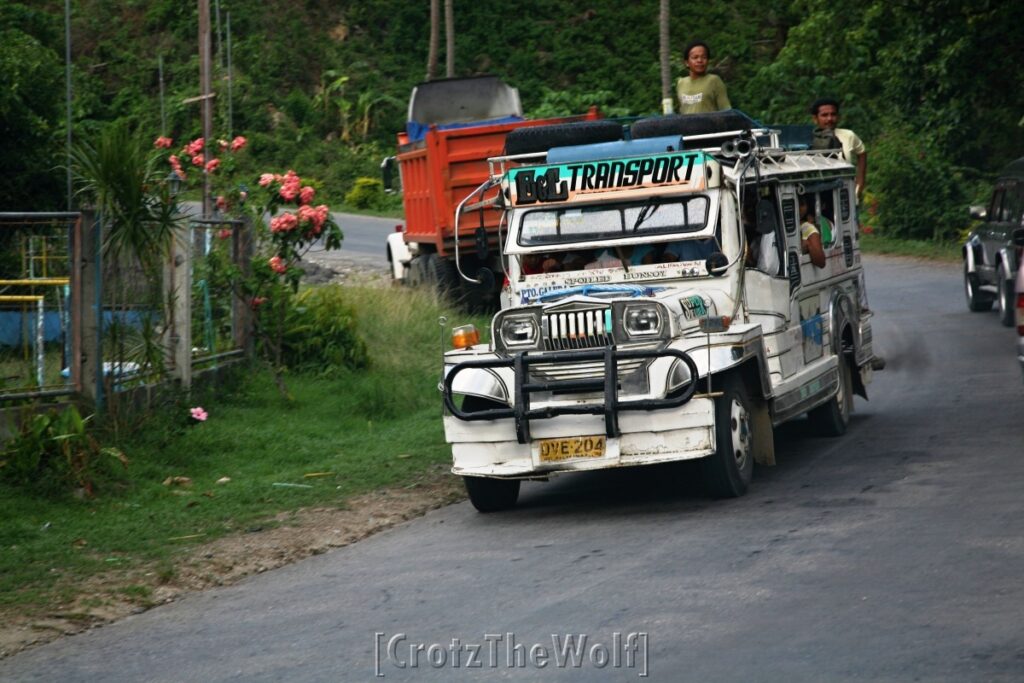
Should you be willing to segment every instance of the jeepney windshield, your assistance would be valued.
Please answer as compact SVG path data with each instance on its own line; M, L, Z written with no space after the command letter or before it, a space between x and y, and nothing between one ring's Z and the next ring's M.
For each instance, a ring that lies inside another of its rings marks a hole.
M618 204L604 204L589 206L566 206L532 210L523 214L518 237L519 246L550 246L591 241L697 232L703 230L707 224L710 204L707 195L693 195L681 198L651 198L646 201Z

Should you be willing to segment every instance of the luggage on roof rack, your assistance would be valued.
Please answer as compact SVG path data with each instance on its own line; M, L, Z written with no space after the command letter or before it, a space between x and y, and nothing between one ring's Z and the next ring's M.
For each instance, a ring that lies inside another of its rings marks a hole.
M678 114L641 119L632 124L631 135L633 139L638 139L671 135L691 136L706 135L731 131L754 129L763 127L740 110L733 109L701 114Z

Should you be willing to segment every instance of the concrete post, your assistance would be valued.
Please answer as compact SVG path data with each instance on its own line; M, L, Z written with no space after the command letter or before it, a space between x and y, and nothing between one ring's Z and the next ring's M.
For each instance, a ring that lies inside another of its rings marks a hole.
M102 292L102 229L98 214L93 209L82 210L81 247L81 257L77 264L81 296L81 390L83 397L94 405L98 413L103 407L102 343L103 319Z
M191 228L186 228L183 234L176 234L172 242L169 258L165 270L164 282L165 300L167 306L169 334L167 351L172 368L171 375L177 379L183 389L190 389L192 374L191 286Z

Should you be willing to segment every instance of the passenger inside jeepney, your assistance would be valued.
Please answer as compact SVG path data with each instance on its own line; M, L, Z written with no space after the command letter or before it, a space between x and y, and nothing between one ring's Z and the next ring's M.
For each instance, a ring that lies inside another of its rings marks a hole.
M812 210L810 201L804 194L799 197L799 209L801 222L800 229L802 251L810 256L811 263L818 268L824 268L826 264L826 258L822 244L821 234L816 224L816 216Z
M773 276L778 276L781 262L778 247L777 236L774 230L765 234L761 234L757 226L757 198L751 197L743 202L741 214L747 247L745 262L746 267L754 268Z

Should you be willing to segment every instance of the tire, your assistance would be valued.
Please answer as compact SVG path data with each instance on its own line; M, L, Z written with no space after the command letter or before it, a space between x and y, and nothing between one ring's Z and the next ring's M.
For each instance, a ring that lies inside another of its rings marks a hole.
M999 318L1000 322L1003 326L1010 327L1014 326L1015 322L1015 313L1014 296L1015 284L1013 280L1007 277L1003 264L999 264L997 271L997 281L998 293L997 297Z
M470 500L474 507L481 513L495 512L512 508L518 502L521 480L496 479L480 477L464 476L463 481Z
M701 460L703 485L707 494L715 498L728 498L739 497L746 493L752 478L753 464L753 421L750 398L742 380L736 374L725 377L721 396L715 399L715 424L717 449L715 453Z
M980 290L978 277L976 273L969 273L966 261L964 264L964 278L965 296L969 310L973 312L981 312L991 310L993 300L990 294Z
M442 258L434 255L434 258L430 261L429 265L431 269L431 277L432 283L440 294L457 300L461 282L453 259Z
M847 430L853 405L852 376L852 371L849 363L844 356L840 356L839 363L839 386L836 393L828 402L823 405L811 410L808 415L815 432L822 436L835 437L843 435Z
M623 139L623 129L621 124L606 120L581 122L517 128L509 133L505 141L505 154L512 155L540 152L545 152L553 147L589 144L617 141Z
M672 135L690 136L705 135L738 130L745 130L758 127L756 123L746 115L736 109L702 114L679 114L643 119L634 123L631 128L632 139L639 139Z

